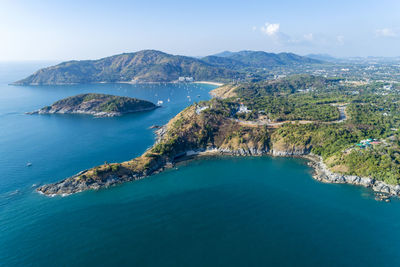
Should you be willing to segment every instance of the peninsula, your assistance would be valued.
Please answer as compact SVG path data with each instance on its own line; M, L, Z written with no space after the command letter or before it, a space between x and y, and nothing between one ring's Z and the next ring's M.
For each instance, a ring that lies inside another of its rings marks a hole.
M87 94L82 94L66 98L58 101L49 106L44 107L36 111L30 112L27 114L52 114L56 113L65 114L88 114L100 117L104 117L119 116L124 114L152 110L157 108L158 106L151 102L134 98L117 96L104 94L89 93Z
M196 103L182 111L162 128L157 130L158 136L156 143L141 156L125 162L106 164L89 169L56 183L42 186L36 190L47 195L65 195L91 189L98 189L128 181L140 179L163 170L178 161L194 155L215 154L222 154L248 156L267 155L278 156L302 156L312 160L316 173L315 178L325 182L358 184L388 195L400 195L400 131L400 96L396 92L383 94L379 86L363 87L349 83L339 78L329 78L307 75L295 75L277 80L257 82L227 84L213 91L214 99Z

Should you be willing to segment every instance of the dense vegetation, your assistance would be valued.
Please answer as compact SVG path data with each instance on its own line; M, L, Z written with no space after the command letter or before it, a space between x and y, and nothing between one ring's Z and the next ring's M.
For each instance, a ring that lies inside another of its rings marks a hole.
M276 54L272 53L268 53L263 51L249 51L231 52L228 51L212 56L214 58L207 57L202 59L209 61L217 61L219 57L219 62L226 64L230 63L233 67L237 67L238 65L242 67L257 68L262 68L278 66L283 66L297 64L310 64L321 63L321 61L313 59L307 57L303 57L292 53L280 53Z
M288 120L309 120L315 122L304 124L285 124L275 130L270 130L271 140L270 147L276 146L280 150L291 146L309 151L322 157L334 171L347 174L372 177L393 184L399 183L400 165L400 149L397 141L400 127L400 95L396 92L382 94L379 90L381 86L374 84L366 87L354 86L342 83L340 79L329 79L307 75L298 75L279 80L266 82L239 84L235 89L237 97L231 97L222 101L229 102L241 101L253 112L239 115L245 119L256 120L262 116L266 116L273 121ZM347 120L341 123L329 123L329 121L337 120L339 115L337 108L331 104L346 104ZM368 138L377 139L379 143L363 148L355 145L361 141Z
M338 85L341 79L339 78L330 78L330 79L322 77L309 75L295 75L276 80L272 80L268 81L243 83L239 84L236 90L239 97L249 98L260 97L260 96L281 95L293 94L297 92L309 92L328 91L334 88L338 88Z
M272 121L302 120L323 121L331 121L340 119L339 118L338 108L324 102L320 103L313 102L309 99L301 96L297 97L293 96L267 96L251 99L247 99L243 101L252 111L252 113L247 115L246 119L257 118L259 114L264 114Z
M148 101L138 99L134 98L117 96L112 95L102 94L89 93L87 94L82 94L70 97L60 100L56 102L51 106L43 108L47 111L53 110L55 111L63 109L64 110L68 110L72 112L79 109L81 110L85 110L89 112L123 113L134 112L134 111L145 110L156 108L156 105Z

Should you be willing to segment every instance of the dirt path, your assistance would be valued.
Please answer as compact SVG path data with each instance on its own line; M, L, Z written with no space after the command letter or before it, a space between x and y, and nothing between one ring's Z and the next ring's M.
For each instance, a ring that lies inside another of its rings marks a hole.
M346 108L347 104L342 105L338 106L339 114L339 120L331 122L332 123L340 123L346 121L348 116L347 117Z

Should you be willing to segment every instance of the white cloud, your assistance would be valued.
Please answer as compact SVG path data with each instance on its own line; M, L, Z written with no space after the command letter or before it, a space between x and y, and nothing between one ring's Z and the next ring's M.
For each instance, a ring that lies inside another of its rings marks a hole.
M254 25L252 28L253 31L256 31L257 29L256 25L255 27Z
M392 29L388 28L381 28L383 29L379 29L375 31L376 36L381 37L395 37L397 36L396 32Z
M336 36L337 43L340 45L343 45L344 43L344 36L343 35L340 35Z
M278 23L270 23L266 22L264 26L261 27L261 31L265 34L269 36L274 36L278 33L280 28L280 24Z
M307 33L309 34L304 34L303 37L306 41L313 41L314 37L312 33Z
M301 47L311 49L324 49L343 46L345 43L345 37L342 35L334 35L332 34L328 35L319 33L307 32L300 33L296 34L288 34L281 31L280 27L280 23L272 23L266 22L263 26L259 28L262 34L266 35L268 38L268 42L276 47L288 49Z

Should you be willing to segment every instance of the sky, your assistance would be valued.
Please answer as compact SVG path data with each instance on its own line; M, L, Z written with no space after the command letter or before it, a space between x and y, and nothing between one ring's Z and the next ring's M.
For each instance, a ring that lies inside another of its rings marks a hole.
M70 0L66 1L52 0L0 0L0 61L95 59L125 52L133 52L145 49L154 49L174 54L193 56L205 56L223 51L258 50L270 52L292 52L302 55L313 53L325 53L338 57L369 56L400 56L400 0L394 0L300 0L225 1L211 0L191 1L171 0L165 1L154 0L132 1L110 0Z

